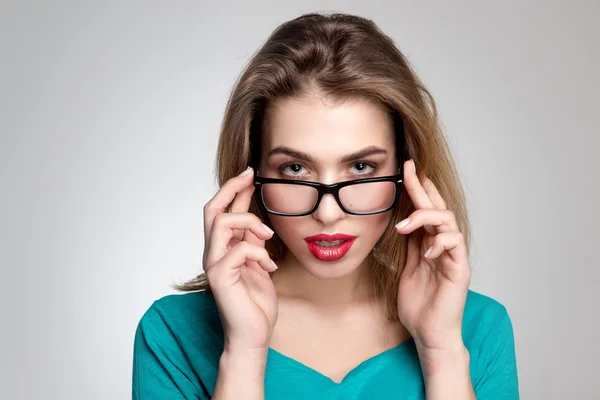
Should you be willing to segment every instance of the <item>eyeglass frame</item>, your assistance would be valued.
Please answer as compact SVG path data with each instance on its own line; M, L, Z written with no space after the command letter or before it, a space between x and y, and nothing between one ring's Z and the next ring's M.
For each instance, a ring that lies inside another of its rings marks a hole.
M403 179L403 172L400 168L399 173L394 175L359 179L339 182L331 184L323 184L318 182L299 180L282 179L263 177L259 175L258 170L255 170L254 179L254 187L258 189L256 194L259 198L260 202L267 212L274 215L296 217L309 215L317 210L324 195L331 194L334 198L339 206L346 214L353 215L373 215L385 212L393 208L400 197ZM387 181L395 183L395 193L394 198L391 203L387 208L373 212L354 212L347 209L342 203L339 196L339 191L345 187L359 184L377 182L385 182ZM315 204L309 211L302 213L286 213L269 210L262 195L262 184L290 184L314 187L318 192Z

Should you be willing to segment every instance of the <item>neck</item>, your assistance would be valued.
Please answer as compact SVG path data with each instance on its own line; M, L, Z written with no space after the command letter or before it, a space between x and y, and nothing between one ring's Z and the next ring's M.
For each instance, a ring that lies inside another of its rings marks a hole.
M280 267L272 276L273 281L279 295L288 296L301 299L320 307L343 308L370 300L371 296L370 277L366 260L349 274L339 278L324 279L317 277L310 273L308 269L303 267L289 251L283 261L279 263Z

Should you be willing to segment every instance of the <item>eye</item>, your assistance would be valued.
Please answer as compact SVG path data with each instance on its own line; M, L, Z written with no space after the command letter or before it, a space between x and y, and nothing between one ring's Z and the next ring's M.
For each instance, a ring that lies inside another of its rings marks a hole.
M376 166L372 164L364 162L360 162L354 164L351 169L353 169L352 173L359 175L369 174L370 173L374 170Z
M298 164L289 164L280 168L280 171L284 174L293 176L298 175L302 175L302 171L306 169L302 165Z

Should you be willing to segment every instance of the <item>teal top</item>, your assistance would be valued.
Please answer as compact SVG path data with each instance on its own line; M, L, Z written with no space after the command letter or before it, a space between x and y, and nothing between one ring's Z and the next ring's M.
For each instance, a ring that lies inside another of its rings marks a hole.
M222 326L214 298L207 291L168 296L154 302L140 320L135 336L133 364L132 399L210 399L216 383L220 358L224 343ZM282 400L321 399L325 400L392 399L425 399L425 388L415 343L410 339L393 348L367 359L352 370L338 383L303 364L272 349L268 351L265 379L265 400ZM470 354L470 373L477 400L515 400L519 398L513 331L510 319L505 307L490 298L469 290L463 321L463 340Z

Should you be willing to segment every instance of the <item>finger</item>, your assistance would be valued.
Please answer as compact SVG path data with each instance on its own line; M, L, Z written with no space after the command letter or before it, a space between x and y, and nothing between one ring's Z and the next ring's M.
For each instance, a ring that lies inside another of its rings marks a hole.
M404 178L403 183L416 209L425 209L436 208L435 206L423 188L416 173L414 161L412 159L404 162Z
M447 209L447 205L442 197L436 187L430 179L425 176L422 186L436 208L441 209Z
M255 189L254 184L238 194L234 200L231 207L231 212L248 212ZM265 241L260 239L249 230L234 230L234 238L254 244L260 247L264 247ZM248 261L247 265L260 272L261 268L255 261Z
M243 236L243 240L256 245L264 247L265 240L258 237L253 233L249 230L245 230ZM273 229L269 228L270 232L271 231Z
M218 263L206 270L206 273L212 285L216 284L233 283L239 276L241 266L249 261L253 261L262 268L265 272L272 272L276 270L277 266L271 259L266 249L253 245L247 242L240 242L223 257ZM233 278L233 280L226 278Z
M407 218L397 224L396 225L396 229L399 233L408 234L421 227L422 227L430 234L435 236L440 233L458 231L458 227L455 215L451 210L443 209L420 209L415 211Z
M261 240L269 239L273 235L273 231L265 225L262 222L256 215L248 213L224 213L216 216L214 220L213 229L209 238L210 244L206 260L207 266L211 266L224 257L227 252L227 247L234 234L234 230L249 230Z
M255 188L254 189L254 184L244 189L236 195L234 200L230 207L229 212L234 213L247 213L249 210L249 208ZM233 237L238 240L244 240L244 238L248 236L249 231L245 230L234 230L234 234Z
M205 241L209 238L212 229L214 218L218 215L225 212L226 208L232 203L236 195L251 185L253 181L252 176L252 170L249 166L246 170L239 175L227 181L209 202L204 206L204 227Z
M265 240L263 240L259 238L253 233L249 230L245 230L243 235L243 239L242 240L247 242L264 248L265 246ZM255 262L251 261L249 261L247 265L256 267Z
M454 262L441 271L450 281L456 282L469 276L470 271L463 271L464 268L460 268L461 265L468 265L468 259L463 235L459 232L448 232L437 235L434 239L431 248L427 250L425 258L433 260L437 258L446 250Z
M231 205L230 212L239 213L248 212L249 208L255 188L253 185L247 187L237 194Z
M411 275L416 269L420 256L420 249L423 237L423 230L418 231L413 233L409 236L407 248L407 258L403 272L402 270L402 275Z

